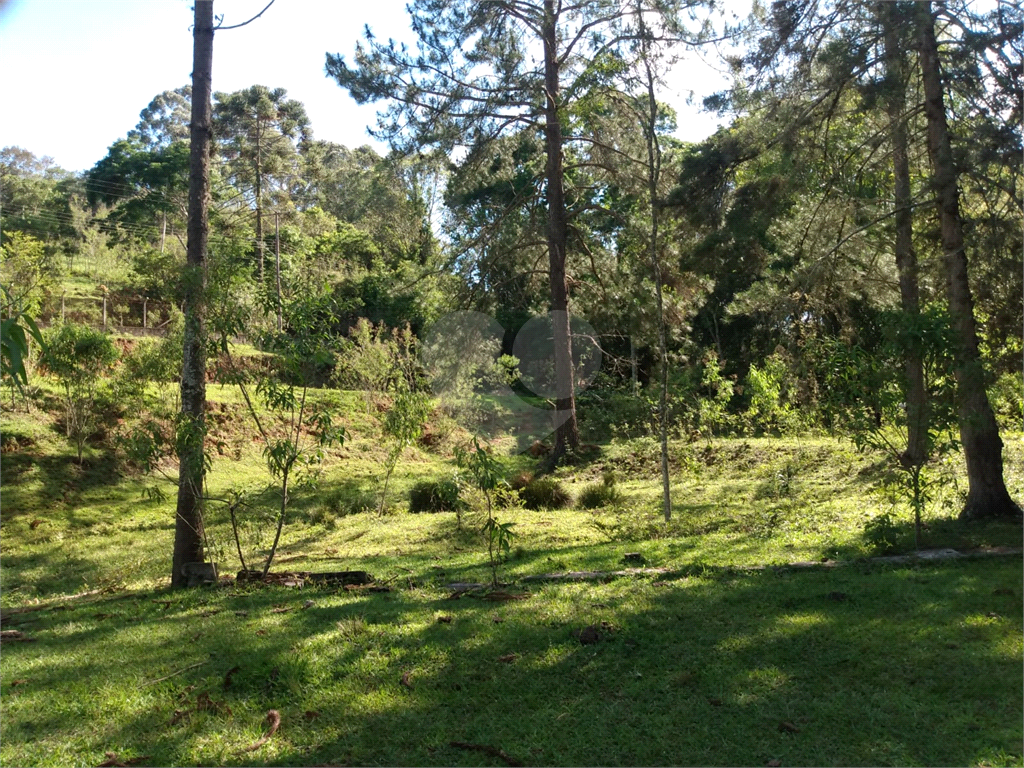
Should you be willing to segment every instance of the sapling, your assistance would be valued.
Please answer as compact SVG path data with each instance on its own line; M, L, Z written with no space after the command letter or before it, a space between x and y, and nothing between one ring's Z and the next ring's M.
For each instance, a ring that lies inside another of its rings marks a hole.
M98 408L100 378L118 358L117 349L107 334L82 325L67 323L54 328L46 337L47 347L42 359L46 366L58 379L62 387L65 415L65 429L67 437L75 443L79 466L83 461L83 451L86 440L95 431L99 417Z
M895 312L884 325L886 336L878 346L871 350L841 342L819 343L824 354L823 409L837 425L845 429L849 437L860 450L871 448L883 451L888 457L895 471L897 489L904 493L914 513L915 549L921 546L922 516L929 500L931 482L927 467L930 460L956 450L959 445L953 435L956 419L953 403L953 380L947 351L950 347L948 318L940 311L930 308L912 320ZM902 370L901 360L909 344L913 345L923 356L927 400L922 414L925 421L923 454L915 455L909 450L908 417L904 387L890 372Z
M488 543L489 564L492 571L492 586L498 587L497 571L502 551L508 557L515 534L512 530L514 523L500 523L493 515L492 493L503 483L500 465L487 448L480 445L477 437L473 436L471 451L460 446L456 451L456 459L459 466L467 471L485 498L487 514L487 519L483 531Z
M311 294L289 300L284 312L285 330L268 338L266 346L278 353L281 370L278 378L266 371L242 371L232 356L226 333L222 331L221 348L227 359L229 377L238 387L264 447L263 455L280 494L274 539L262 569L264 577L268 573L276 552L287 516L290 493L294 485L315 486L327 447L344 441L344 429L333 424L334 408L322 398L315 399L310 396L311 382L316 372L331 362L330 352L334 341L328 329L331 315L330 296ZM260 412L269 411L285 423L284 437L273 431ZM232 521L238 545L237 518L232 514ZM255 377L255 388L249 390Z

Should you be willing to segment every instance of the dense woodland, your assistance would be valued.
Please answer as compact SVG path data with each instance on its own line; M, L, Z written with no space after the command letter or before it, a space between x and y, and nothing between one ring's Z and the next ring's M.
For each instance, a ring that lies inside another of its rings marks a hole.
M926 467L946 452L964 450L970 481L964 518L1020 515L1004 486L1000 430L1021 428L1021 10L1002 1L984 11L962 3L775 2L732 26L703 3L444 3L422 0L409 9L420 47L415 51L367 36L352 56L328 53L326 70L356 101L382 105L376 135L393 147L388 155L319 141L302 104L264 85L212 96L207 245L200 279L185 267L189 233L190 143L198 114L190 85L155 95L133 127L87 173L71 174L14 146L2 150L3 257L5 361L13 404L24 390L25 321L48 325L49 351L26 354L27 368L56 372L99 343L77 325L147 329L168 339L162 345L126 345L113 401L138 416L127 380L180 378L182 340L214 363L201 377L231 382L242 376L228 346L245 342L279 362L262 366L279 385L368 387L367 350L388 348L392 369L371 386L395 394L429 390L423 364L410 361L432 327L455 311L473 310L495 318L503 335L494 356L517 394L551 410L555 433L549 468L612 436L661 434L666 518L671 514L667 441L739 435L825 433L889 451L920 511ZM658 98L661 81L684 49L720 52L734 85L703 105L728 117L729 125L696 145L673 139L677 115ZM537 316L547 316L549 353L528 362L514 339ZM530 392L526 365L549 367L550 393ZM581 385L582 349L601 353L601 371ZM486 375L473 368L466 391L479 393ZM93 350L99 370L114 361ZM201 325L182 321L200 308Z
M277 83L216 92L218 41L297 9L273 1L248 22L214 16L212 0L195 0L193 82L157 94L87 172L70 173L15 146L0 150L0 281L2 304L0 761L5 765L1022 765L1021 501L1024 497L1022 398L1023 15L1019 2L777 0L732 20L709 0L411 0L412 47L378 39L340 40L324 61L339 98L377 104L379 151L320 141L304 107ZM697 144L679 141L665 82L690 50L731 73L731 86L703 102L726 126Z

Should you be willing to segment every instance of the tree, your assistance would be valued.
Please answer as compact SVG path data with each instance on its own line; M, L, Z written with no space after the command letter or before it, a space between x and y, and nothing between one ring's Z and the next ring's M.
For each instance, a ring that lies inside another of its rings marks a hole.
M176 89L163 92L154 97L140 115L140 120L135 129L129 132L127 139L137 142L147 149L157 149L166 147L176 142L187 142L190 137L189 123L191 114L192 89L189 84Z
M288 98L284 88L270 89L259 84L230 94L216 93L215 123L221 154L225 157L227 174L236 187L253 195L253 207L255 211L259 283L264 285L265 263L264 212L268 196L278 203L289 195L289 190L295 187L299 172L299 151L312 138L309 120L302 103Z
M966 520L991 517L1021 517L1021 510L1010 497L1003 479L1002 443L995 418L986 393L986 373L979 352L973 301L970 288L959 197L958 178L947 124L943 84L931 0L917 3L917 26L920 47L919 58L925 98L925 111L928 127L928 145L933 171L932 180L941 227L941 238L946 274L946 294L954 332L953 352L958 400L960 433L968 469L969 491L961 517Z
M68 323L56 327L45 339L45 351L42 361L59 380L64 393L65 429L67 437L75 443L79 465L83 463L83 451L86 440L95 432L98 416L99 381L104 372L118 359L118 353L110 337L102 332L85 326Z
M3 296L3 315L0 321L0 377L10 377L17 387L28 384L28 377L25 363L29 355L29 338L35 339L45 353L46 348L39 330L32 316L19 309L5 287L0 286Z
M555 401L556 443L550 460L554 463L580 442L576 417L566 262L571 240L570 202L566 199L564 149L569 143L593 140L572 131L571 107L602 75L602 69L630 36L620 26L637 9L608 1L568 5L552 0L477 3L418 0L409 6L412 27L419 39L416 53L391 41L384 45L368 33L365 46L357 46L354 68L342 56L327 54L327 71L359 102L390 100L392 105L380 116L378 134L404 150L427 145L452 153L459 146L472 158L497 139L522 130L539 133L544 147L543 195L551 313L554 320L554 364L557 390ZM667 36L677 32L672 7L656 2L647 11L657 11Z
M205 444L206 356L205 299L206 276L205 265L209 234L210 162L212 135L211 105L213 42L213 0L195 0L194 12L193 91L190 127L190 168L187 264L183 282L185 321L181 383L181 409L177 434L177 450L179 461L179 478L171 581L173 588L188 586L188 578L184 568L186 564L203 562L203 492L206 467Z

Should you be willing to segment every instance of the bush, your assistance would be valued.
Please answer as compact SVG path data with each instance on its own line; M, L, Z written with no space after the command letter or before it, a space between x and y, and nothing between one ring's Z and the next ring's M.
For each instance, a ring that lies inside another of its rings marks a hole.
M99 407L104 388L100 387L101 379L118 358L118 351L110 337L102 332L85 326L68 323L52 327L46 335L46 348L41 361L58 378L63 390L66 435L76 444L79 465L83 459L83 450L86 440L96 432L100 418Z
M462 504L459 487L455 480L450 479L421 481L414 485L410 492L409 513L431 512L442 512L457 511Z
M522 489L517 489L525 507L529 509L561 509L570 506L573 497L565 488L562 483L552 478L545 478L533 479Z
M902 530L890 513L884 513L868 521L864 526L864 539L871 546L873 550L882 554L888 554L896 550L902 536Z
M607 484L603 482L587 484L580 492L577 503L579 507L590 510L610 506L621 501L622 496L614 484Z
M376 495L372 489L362 487L350 482L330 492L324 499L323 504L326 511L338 516L343 516L362 513L374 509L378 501Z

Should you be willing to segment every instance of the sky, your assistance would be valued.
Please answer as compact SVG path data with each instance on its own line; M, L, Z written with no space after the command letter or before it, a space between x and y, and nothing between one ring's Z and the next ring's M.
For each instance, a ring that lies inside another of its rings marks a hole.
M108 147L136 125L139 114L156 94L190 83L192 47L192 2L183 0L0 0L0 72L4 72L0 118L0 146L18 146L40 156L51 156L59 166L72 171L87 170L105 155ZM343 53L349 58L368 23L377 37L413 41L404 8L406 0L277 0L262 16L243 28L218 32L214 40L213 90L229 92L256 84L287 89L288 96L304 103L316 137L352 147L368 144L385 151L365 133L375 119L376 105L359 106L324 71L325 53ZM696 141L712 133L721 121L685 103L692 90L698 105L702 97L726 86L725 77L693 55L676 68L662 97L679 111L679 138ZM215 0L214 12L226 26L243 22L258 13L269 0Z

